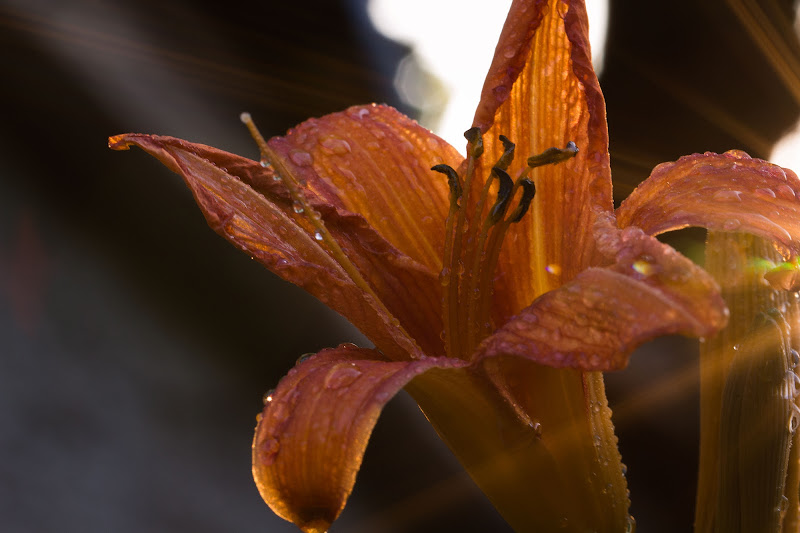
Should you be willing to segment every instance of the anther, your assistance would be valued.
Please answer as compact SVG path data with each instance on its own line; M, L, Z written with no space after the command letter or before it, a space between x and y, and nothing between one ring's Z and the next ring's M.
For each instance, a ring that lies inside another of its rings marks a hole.
M504 148L504 153L503 153L495 166L505 171L507 171L514 158L515 146L509 139L502 135L499 135L499 139L502 143Z
M512 196L513 186L513 181L506 171L499 167L494 167L491 173L499 179L499 187L497 195L497 199L489 214L489 221L492 225L497 223L505 214Z
M444 164L439 164L431 167L431 170L447 175L450 191L451 199L457 199L461 198L463 191L458 174L451 166Z
M476 159L480 157L483 153L484 149L480 127L474 127L464 132L464 136L469 144L468 149L470 153L468 155Z
M509 222L516 223L520 221L527 212L536 192L535 185L530 179L522 179L519 183L523 188L522 195L518 206L509 218Z
M534 168L550 164L556 164L567 160L575 156L578 152L578 148L573 141L569 141L564 149L552 147L537 155L529 157L527 163L528 167Z

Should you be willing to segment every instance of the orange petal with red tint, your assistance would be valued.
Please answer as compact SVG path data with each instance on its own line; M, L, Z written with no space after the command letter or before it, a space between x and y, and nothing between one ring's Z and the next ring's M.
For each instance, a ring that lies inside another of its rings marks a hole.
M518 312L537 296L572 278L589 265L593 247L591 230L597 211L612 211L612 201L605 105L590 59L587 18L583 2L548 1L513 1L485 83L474 121L484 132L485 152L481 160L485 176L504 150L497 136L503 134L516 144L516 159L509 172L513 176L525 167L526 159L551 147L564 148L569 141L576 142L579 154L568 162L537 168L533 172L537 190L532 212L509 230L501 258L500 275L496 283L496 311L498 324Z
M305 216L296 212L287 189L258 163L217 149L168 137L129 134L111 138L110 147L123 150L133 143L157 158L169 168L183 177L212 228L283 278L302 287L347 318L389 356L395 359L405 359L421 351L404 328L404 322L440 342L437 333L429 333L419 325L420 318L436 313L438 302L430 302L427 311L425 298L414 299L414 290L429 291L438 286L436 275L396 250L369 227L362 217L327 206L318 199L313 200L329 230L361 271L369 273L368 281L374 293L365 292L352 278L330 250L318 241ZM390 312L383 303L392 305Z
M517 355L548 366L577 368L588 371L609 371L625 367L631 352L643 342L665 334L679 334L701 337L713 335L727 323L727 310L714 280L700 268L668 246L634 228L618 231L599 240L605 252L614 255L615 263L607 268L590 268L565 285L542 296L498 330L480 346L478 357Z
M271 149L281 157L283 165L299 180L307 184L307 189L324 203L363 216L370 226L402 253L438 273L441 269L445 222L449 207L449 189L445 177L430 170L432 166L443 163L457 168L463 158L454 148L428 130L392 108L384 105L355 106L345 111L306 121L292 129L283 137L273 137L268 143Z
M722 154L709 153L686 156L674 162L664 163L654 168L651 174L617 209L617 218L619 227L636 226L653 235L690 226L699 226L718 231L730 231L750 233L774 242L785 255L792 256L800 254L800 180L792 171L759 159L752 158L740 151L732 151Z
M343 508L354 484L370 434L384 405L402 388L416 376L432 368L453 368L466 366L465 362L444 357L405 362L389 362L381 360L378 351L341 346L326 350L301 362L282 379L260 417L253 444L253 474L261 495L276 514L296 524L306 532L324 532L336 518Z

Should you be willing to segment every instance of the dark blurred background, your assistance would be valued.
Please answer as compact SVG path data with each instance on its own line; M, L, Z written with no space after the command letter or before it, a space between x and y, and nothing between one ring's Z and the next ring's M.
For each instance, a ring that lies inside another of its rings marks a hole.
M267 135L279 134L305 119L371 101L387 102L413 115L415 110L401 103L391 84L396 66L409 50L377 34L365 12L366 0L301 2L185 1L1 0L0 5L0 481L0 532L296 531L264 506L250 478L250 441L263 392L274 386L299 355L346 341L367 342L341 318L293 286L285 284L209 230L180 179L141 152L115 153L105 148L108 135L129 131L174 135L255 158L258 153L237 116L249 110ZM607 97L616 196L623 199L654 165L692 152L738 148L765 158L776 140L797 121L800 69L792 1L674 0L669 2L611 1L609 34L601 83ZM626 371L609 376L609 390L633 499L632 511L642 533L688 531L692 523L698 434L696 344L671 337L644 347ZM453 460L407 396L391 401L377 426L352 498L333 531L370 532L506 531L510 530ZM671 240L696 258L702 232L681 232Z

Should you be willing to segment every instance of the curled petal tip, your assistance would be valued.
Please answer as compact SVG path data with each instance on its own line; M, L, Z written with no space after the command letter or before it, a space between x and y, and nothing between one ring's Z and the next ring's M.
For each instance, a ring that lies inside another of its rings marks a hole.
M108 138L108 148L115 150L128 150L131 143L127 139L129 134L119 134Z

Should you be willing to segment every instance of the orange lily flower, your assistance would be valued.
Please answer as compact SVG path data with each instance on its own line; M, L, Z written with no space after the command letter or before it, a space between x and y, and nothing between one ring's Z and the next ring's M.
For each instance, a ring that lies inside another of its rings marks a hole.
M466 158L435 135L388 106L360 106L300 124L285 136L264 141L249 122L263 154L260 162L175 138L136 134L118 135L108 141L114 150L138 145L184 178L212 228L286 280L299 285L350 320L375 344L375 350L343 345L300 360L268 398L253 441L253 472L259 490L273 511L308 532L325 531L341 512L351 491L369 436L384 404L403 387L410 392L439 433L510 524L519 531L630 531L627 490L600 372L623 368L632 349L655 336L673 333L702 337L712 335L726 324L727 311L716 284L706 272L653 236L663 231L696 225L718 230L750 232L775 241L788 258L800 250L800 182L792 172L738 153L692 155L662 166L614 213L604 101L590 59L586 10L582 0L514 0L501 36L468 137Z

